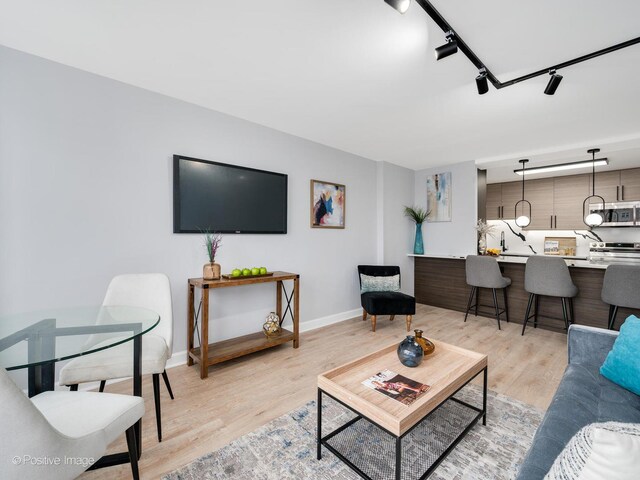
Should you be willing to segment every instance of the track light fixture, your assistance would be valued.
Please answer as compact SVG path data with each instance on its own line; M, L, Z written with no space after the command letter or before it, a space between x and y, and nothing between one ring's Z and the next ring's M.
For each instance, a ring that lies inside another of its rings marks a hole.
M488 83L486 70L484 67L479 70L479 75L475 78L478 92L479 96L487 93L489 88Z
M544 91L545 95L554 95L564 76L557 74L555 69L551 69L549 72L550 78L548 83Z
M440 60L454 54L458 52L458 46L457 42L454 37L454 32L451 30L445 33L447 43L435 49L435 56L436 60Z
M404 14L408 9L410 5L411 1L412 0L385 0L385 2L399 12L399 13Z

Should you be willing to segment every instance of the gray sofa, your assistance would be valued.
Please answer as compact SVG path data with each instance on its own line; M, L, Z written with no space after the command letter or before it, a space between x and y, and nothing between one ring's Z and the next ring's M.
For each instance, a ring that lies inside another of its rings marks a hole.
M556 393L534 437L533 443L519 471L517 480L542 480L557 457L568 442L578 430L590 423L612 421L640 423L640 397L601 376L599 371L619 332L571 324L568 335L568 351L569 363Z

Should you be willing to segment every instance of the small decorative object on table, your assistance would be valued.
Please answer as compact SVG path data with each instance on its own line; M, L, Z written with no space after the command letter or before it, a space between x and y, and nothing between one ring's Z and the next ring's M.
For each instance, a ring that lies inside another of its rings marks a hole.
M425 356L431 354L435 349L435 345L429 340L422 336L423 335L423 331L419 329L414 330L415 336L415 340L422 348Z
M500 249L494 248L490 248L486 250L486 254L489 256L499 257L497 256L499 256L501 252Z
M475 227L474 227L477 232L478 236L478 253L481 255L485 255L487 250L486 237L488 235L494 238L497 231L497 225L490 225L483 220L484 219L479 219Z
M281 332L280 321L279 317L275 312L271 312L267 317L263 325L263 331L267 337L271 337L276 336Z
M417 367L422 362L424 355L423 349L419 343L417 343L415 337L411 336L407 336L406 339L401 342L397 350L397 354L399 359L402 364L408 367Z
M404 215L414 221L416 229L414 247L414 254L420 255L424 254L424 248L422 232L422 225L429 213L423 209L419 207L415 207L404 206Z
M215 280L220 279L221 273L221 266L215 262L215 258L222 241L222 235L218 233L204 232L205 236L205 246L207 250L207 254L209 259L209 263L205 264L203 268L203 279L208 280Z

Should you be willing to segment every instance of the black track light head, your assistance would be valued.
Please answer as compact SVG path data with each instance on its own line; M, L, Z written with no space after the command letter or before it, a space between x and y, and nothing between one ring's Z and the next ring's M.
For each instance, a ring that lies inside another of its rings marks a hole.
M476 83L479 96L485 94L489 91L486 68L482 68L479 70L479 74L476 78Z
M410 5L411 1L412 0L384 0L385 2L399 12L399 13L404 14L408 9Z
M548 83L544 91L544 94L549 95L554 95L564 76L557 74L555 70L550 70L549 72L550 78Z
M457 41L455 40L453 31L448 31L446 34L447 43L435 49L435 56L436 60L440 60L456 53L457 53L458 49Z

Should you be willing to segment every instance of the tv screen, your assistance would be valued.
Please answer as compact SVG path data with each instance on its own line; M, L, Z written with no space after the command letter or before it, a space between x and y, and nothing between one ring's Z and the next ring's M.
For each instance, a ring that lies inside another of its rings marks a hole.
M233 165L174 155L174 233L199 233L203 231L226 233L256 233L283 234L287 232L287 175Z

